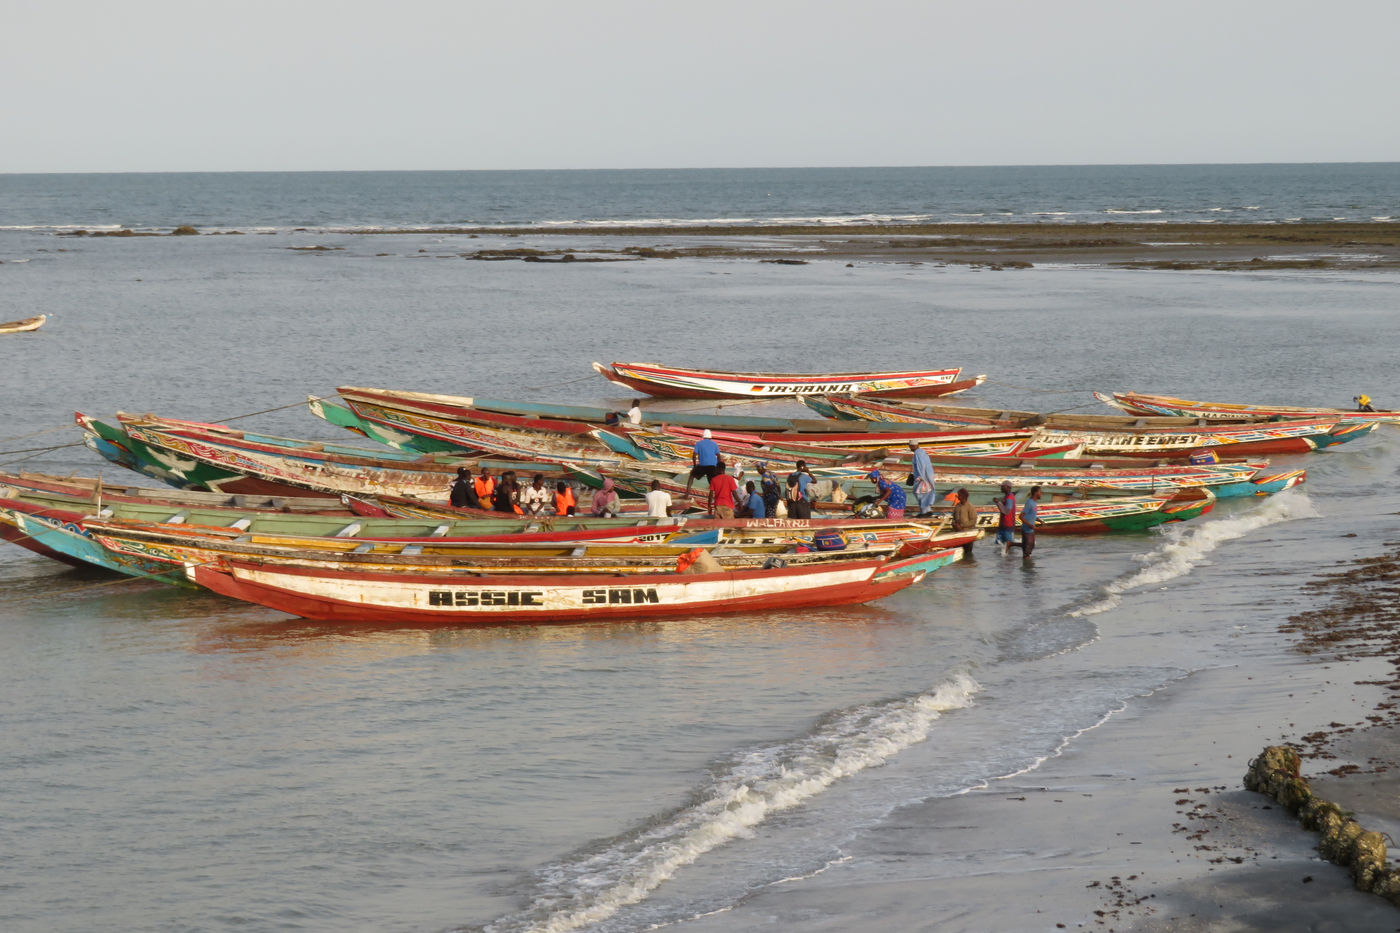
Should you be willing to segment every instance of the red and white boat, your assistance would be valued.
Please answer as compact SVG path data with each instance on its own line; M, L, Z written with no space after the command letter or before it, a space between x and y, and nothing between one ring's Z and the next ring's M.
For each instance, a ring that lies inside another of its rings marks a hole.
M893 372L798 373L744 372L686 369L650 363L594 362L592 367L610 381L627 388L660 397L691 398L776 398L812 394L853 394L932 397L955 394L979 385L986 379L985 374L960 380L961 369Z
M592 574L498 576L465 570L459 574L333 570L290 563L231 558L204 564L188 563L185 572L192 581L218 593L316 621L412 625L539 624L581 621L630 621L646 617L700 615L837 606L868 602L897 592L921 580L929 571L962 558L962 548L955 547L907 559L871 559L695 574L670 572L628 576Z

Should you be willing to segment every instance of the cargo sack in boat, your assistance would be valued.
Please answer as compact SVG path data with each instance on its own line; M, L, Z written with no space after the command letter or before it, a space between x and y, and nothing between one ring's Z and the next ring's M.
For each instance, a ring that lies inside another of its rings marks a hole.
M698 574L720 572L724 569L719 561L703 548L697 548L680 555L677 561L677 571L681 573Z
M817 551L827 551L842 550L847 547L847 541L840 531L833 530L818 531L813 537L813 545Z

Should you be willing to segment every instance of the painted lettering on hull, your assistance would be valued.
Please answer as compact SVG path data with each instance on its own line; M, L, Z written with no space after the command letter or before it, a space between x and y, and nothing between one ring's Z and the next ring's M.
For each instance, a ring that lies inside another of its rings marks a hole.
M583 601L584 605L659 603L659 595L655 588L604 588L583 590Z
M454 608L533 607L546 608L546 593L542 591L490 590L430 590L428 594L428 605L434 607ZM584 589L581 594L581 602L585 605L624 605L657 604L661 601L656 587L609 587L607 588Z
M428 595L429 606L447 606L468 607L491 606L542 606L544 593L537 591L532 592L512 591L430 591Z

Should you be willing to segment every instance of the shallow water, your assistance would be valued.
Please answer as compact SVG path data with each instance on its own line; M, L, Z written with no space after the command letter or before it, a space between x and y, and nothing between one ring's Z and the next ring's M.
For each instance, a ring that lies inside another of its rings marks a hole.
M778 881L822 871L896 808L1030 768L1132 698L1204 668L1230 664L1240 632L1267 629L1302 602L1296 588L1316 570L1372 550L1392 533L1400 431L1385 428L1351 445L1307 457L1308 484L1271 499L1223 502L1203 520L1144 535L1043 540L1033 561L999 557L989 544L915 588L865 608L616 624L410 632L317 626L218 597L70 570L13 547L0 549L0 650L9 663L0 698L0 800L10 816L0 928L26 930L642 930L720 911ZM460 261L455 254L492 244L492 238L324 235L80 240L0 230L0 279L14 316L53 314L43 331L0 339L6 464L116 477L84 448L27 449L77 440L71 412L147 411L209 421L277 408L234 423L288 436L338 436L295 403L347 383L525 399L621 402L589 360L652 359L730 368L855 369L952 364L992 376L969 403L1099 411L1090 390L1136 389L1210 398L1340 405L1363 390L1386 406L1396 337L1393 274L1204 274L1045 269L1000 272L871 263L783 267L729 259L562 266Z

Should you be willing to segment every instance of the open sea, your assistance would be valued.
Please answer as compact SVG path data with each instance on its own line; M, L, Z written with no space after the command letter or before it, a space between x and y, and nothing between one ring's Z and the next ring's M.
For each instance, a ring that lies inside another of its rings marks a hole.
M1276 464L1309 468L1305 486L1267 499L1222 501L1208 517L1150 533L1077 539L1044 536L1032 561L1001 557L989 543L915 587L864 608L614 624L403 631L315 625L209 594L68 569L10 545L0 550L0 813L0 931L574 931L862 929L873 905L850 899L814 918L770 913L764 893L867 873L948 886L987 865L880 848L883 828L916 806L1035 769L1141 698L1199 671L1234 665L1242 639L1264 640L1289 613L1314 605L1302 583L1395 537L1400 431L1385 425L1359 442ZM1358 392L1397 408L1400 275L1387 271L1159 272L1047 266L1021 270L836 260L791 267L730 258L558 264L462 261L466 251L535 242L489 228L597 223L1021 222L1374 220L1400 217L1400 165L1352 165L0 176L0 321L49 313L43 330L0 338L0 465L143 484L80 446L72 412L146 411L300 437L338 437L297 403L346 384L532 400L621 403L589 361L650 360L736 369L847 370L955 365L990 377L967 404L1099 412L1090 392L1131 389L1209 399L1345 406ZM68 237L70 229L168 231L182 224L244 236ZM923 929L978 929L951 911ZM477 233L364 232L462 226Z

